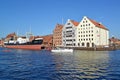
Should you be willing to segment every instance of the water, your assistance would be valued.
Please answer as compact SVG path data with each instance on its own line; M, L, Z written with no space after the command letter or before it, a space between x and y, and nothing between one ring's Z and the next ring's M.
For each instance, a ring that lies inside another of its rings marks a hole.
M58 53L52 53L49 51L41 50L43 51L34 51L24 50L6 49L0 48L0 80L82 80L80 79L87 80L97 80L101 79L106 80L112 80L112 79L116 80L120 80L120 50L114 51L74 51L74 53L62 53L56 54ZM7 50L9 51L6 51Z

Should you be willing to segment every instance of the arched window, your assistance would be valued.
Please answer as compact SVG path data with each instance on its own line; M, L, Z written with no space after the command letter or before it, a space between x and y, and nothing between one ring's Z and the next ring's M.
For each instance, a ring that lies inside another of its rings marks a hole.
M80 43L78 43L78 46L80 46Z
M94 43L92 43L92 47L94 47Z
M87 47L90 47L90 45L91 44L87 43Z
M82 46L84 46L84 43L82 43Z

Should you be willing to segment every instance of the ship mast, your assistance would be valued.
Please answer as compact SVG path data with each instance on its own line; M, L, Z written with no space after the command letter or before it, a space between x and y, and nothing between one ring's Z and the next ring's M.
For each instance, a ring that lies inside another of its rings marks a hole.
M31 37L29 36L33 36L31 29L31 25L29 31L30 32L26 32L26 37L29 38Z

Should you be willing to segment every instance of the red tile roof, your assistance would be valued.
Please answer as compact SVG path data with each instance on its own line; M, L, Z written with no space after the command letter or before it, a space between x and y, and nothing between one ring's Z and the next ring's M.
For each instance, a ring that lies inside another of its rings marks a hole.
M39 36L31 36L30 40L31 39L42 38L43 38L43 42L45 42L52 43L52 39L53 35L51 33L51 35Z
M52 39L53 35L47 35L45 36L40 36L42 37L44 41L42 42L45 42L52 43Z
M59 24L57 24L55 30L59 30L63 28L63 25Z
M120 41L119 39L112 37L113 38L108 39L113 42L117 42Z
M14 33L8 34L6 38L10 38L12 36L16 36L15 31Z
M73 21L75 20L69 20L76 26L78 26L79 22Z
M95 26L103 29L108 30L106 27L99 23L94 20L89 19Z

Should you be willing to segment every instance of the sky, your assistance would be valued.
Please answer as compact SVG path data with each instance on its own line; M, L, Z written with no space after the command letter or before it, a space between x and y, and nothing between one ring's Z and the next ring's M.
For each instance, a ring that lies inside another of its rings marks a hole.
M56 24L65 24L68 18L79 22L82 20L83 16L86 16L92 19L98 21L96 22L101 22L104 26L108 28L110 33L110 37L114 36L115 37L120 38L120 0L0 0L0 37L5 37L7 34L15 32L19 34L20 35L25 35L27 31L28 32L30 31L35 35L45 35L52 34Z

